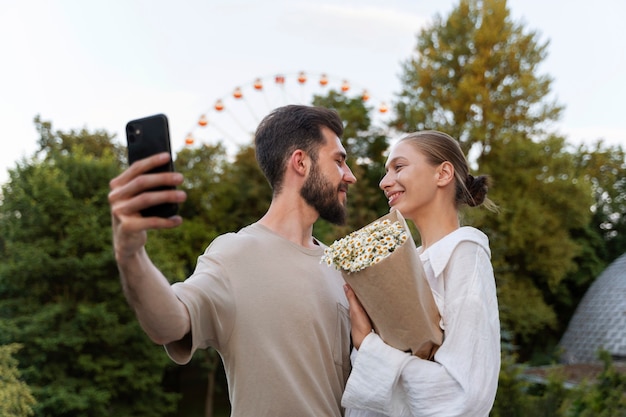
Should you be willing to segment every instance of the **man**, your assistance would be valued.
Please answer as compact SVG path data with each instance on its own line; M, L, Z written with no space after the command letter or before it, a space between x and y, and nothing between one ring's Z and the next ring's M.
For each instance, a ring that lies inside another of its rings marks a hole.
M212 346L220 353L227 375L232 416L342 416L340 401L349 370L349 319L342 278L338 272L320 263L324 246L312 236L313 223L320 217L339 224L345 222L347 187L357 181L346 163L346 152L340 141L343 125L336 112L325 108L291 105L276 109L260 123L255 136L257 160L274 191L270 207L261 219L239 231L218 237L199 258L195 272L183 283L170 285L145 252L146 230L176 227L183 221L178 215L169 219L140 217L140 210L159 203L185 201L185 193L181 191L144 192L157 186L182 184L183 178L179 173L143 174L149 170L166 162L170 156L162 154L138 161L110 182L109 202L111 206L115 254L125 294L144 330L152 340L165 346L169 356L180 365L188 362L196 349Z

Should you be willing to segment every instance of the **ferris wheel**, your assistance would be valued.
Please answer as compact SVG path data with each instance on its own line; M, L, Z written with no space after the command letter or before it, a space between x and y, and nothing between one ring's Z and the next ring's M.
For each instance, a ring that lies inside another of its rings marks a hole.
M256 128L262 119L275 108L289 104L311 104L314 95L324 95L332 90L350 97L362 100L369 109L373 125L383 126L391 117L391 110L387 102L374 97L367 88L352 84L348 79L333 77L326 74L310 74L304 71L292 74L279 74L272 76L258 77L247 83L235 87L229 95L217 98L213 104L198 116L197 121L189 130L185 138L185 146L195 146L205 143L215 143L220 142L232 149L251 142Z

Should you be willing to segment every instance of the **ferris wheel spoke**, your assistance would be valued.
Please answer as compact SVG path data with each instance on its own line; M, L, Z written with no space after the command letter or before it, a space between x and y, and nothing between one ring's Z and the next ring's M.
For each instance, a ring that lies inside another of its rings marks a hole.
M301 71L296 74L286 75L280 74L270 77L257 77L254 81L235 88L230 95L217 99L213 107L202 114L195 127L190 130L184 141L188 147L199 143L226 141L232 146L238 147L251 142L254 133L263 116L278 107L290 104L311 104L313 97L327 94L331 90L336 91L341 94L350 95L353 91L351 83L344 79L337 79L324 74L318 75L318 80L310 79L309 74ZM361 93L352 96L367 102L367 106L374 114L387 118L391 111L385 102L374 99L370 89L363 88Z

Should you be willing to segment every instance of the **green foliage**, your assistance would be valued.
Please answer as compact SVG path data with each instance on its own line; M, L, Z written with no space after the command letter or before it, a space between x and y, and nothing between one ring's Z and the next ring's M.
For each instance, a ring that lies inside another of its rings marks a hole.
M56 140L60 136L52 133L48 124L40 124L44 157L23 162L9 172L10 180L2 189L3 200L0 206L0 250L3 262L0 266L0 344L20 342L23 346L17 355L24 376L38 401L34 408L36 415L56 416L165 415L175 409L176 395L164 392L161 387L163 367L167 360L161 349L156 348L141 331L132 312L123 297L111 248L110 216L107 199L108 183L120 170L119 152L113 152L110 146L100 146L105 142L91 143L92 136L65 134L66 142ZM86 150L101 149L97 156ZM66 150L58 143L71 143Z
M502 357L501 366L496 397L490 416L495 417L522 417L527 416L525 408L526 401L523 394L527 389L529 384L520 378L523 371L524 367L516 363L515 356L504 354Z
M237 230L258 220L268 210L272 195L272 191L257 163L253 145L241 147L233 162L226 167L220 181L221 187L219 197L220 209L215 215L220 216L220 233Z
M113 136L104 131L100 131L90 132L85 129L77 130L71 130L68 132L59 131L53 132L51 122L43 121L37 115L34 120L35 125L40 136L39 143L39 152L45 153L48 160L54 160L58 154L66 155L74 151L79 148L83 150L84 154L97 158L105 158L113 156L114 159L122 163L126 162L126 152L125 148L118 146L112 142Z
M33 397L30 389L26 383L20 379L20 372L18 368L18 362L13 356L22 346L18 344L11 344L7 345L0 345L0 415L7 417L23 417L30 416L34 414L32 407L36 404L35 398Z
M618 372L613 364L609 353L605 351L601 351L600 357L604 364L604 368L597 381L585 383L576 390L576 395L572 396L571 412L566 416L571 417L621 417L626 416L626 374Z
M186 219L200 217L208 223L215 223L221 213L216 201L224 188L221 184L222 176L228 164L225 148L221 144L215 145L205 145L194 148L185 148L177 153L175 161L176 170L184 174L185 181L182 187L187 193L187 199L181 207L181 216Z
M516 363L515 356L503 357L498 389L495 404L489 416L496 417L536 416L555 417L626 417L626 373L618 371L607 352L600 352L599 356L604 364L603 370L596 379L583 381L578 385L567 384L560 368L556 366L541 383L533 382L524 377L525 367Z
M577 151L577 164L579 175L591 183L595 202L593 209L593 231L602 239L604 251L598 251L606 265L626 252L626 204L626 151L620 146L606 146L600 139L592 146L581 145Z
M480 225L491 237L494 267L498 281L499 295L502 308L502 320L517 336L518 343L536 348L539 342L546 342L546 330L551 330L554 335L560 332L558 315L563 304L571 310L568 280L577 269L575 261L586 250L588 242L573 237L584 233L591 219L589 207L593 204L589 183L577 177L573 156L567 152L562 139L553 136L539 143L522 137L506 137L506 146L493 147L492 152L481 157L481 171L487 171L494 179L495 183L490 196L501 205L500 215L483 219ZM589 277L577 285L587 284L593 276Z

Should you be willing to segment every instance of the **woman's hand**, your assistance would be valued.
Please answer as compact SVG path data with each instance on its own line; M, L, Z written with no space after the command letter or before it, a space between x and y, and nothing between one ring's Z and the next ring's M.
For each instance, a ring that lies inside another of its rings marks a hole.
M349 304L349 310L351 322L351 328L352 342L356 349L359 349L363 340L372 330L372 326L371 321L351 287L345 283L344 288Z

